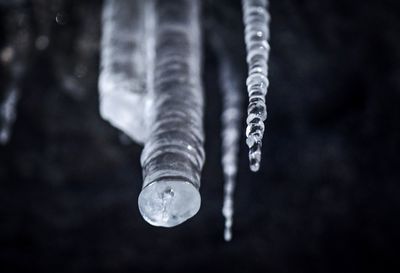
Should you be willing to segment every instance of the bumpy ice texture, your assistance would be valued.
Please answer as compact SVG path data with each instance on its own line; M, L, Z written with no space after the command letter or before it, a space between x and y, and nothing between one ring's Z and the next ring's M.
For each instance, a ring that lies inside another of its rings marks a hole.
M202 120L203 116L203 97L200 73L200 46L199 11L198 2L193 0L178 0L166 1L160 0L155 2L155 40L154 75L154 93L152 110L154 114L154 121L149 126L150 133L141 156L144 180L142 192L139 197L139 208L143 216L150 224L158 226L171 227L179 224L196 214L200 206L200 176L205 157L203 147L204 137Z
M258 171L260 166L261 156L262 139L264 134L264 122L267 117L267 112L265 100L269 83L268 78L268 61L270 48L268 43L269 35L269 25L270 17L267 8L268 0L243 0L243 14L245 29L245 40L247 53L248 73L248 77L246 82L249 98L246 135L247 137L246 142L249 148L249 153L250 169L253 171Z

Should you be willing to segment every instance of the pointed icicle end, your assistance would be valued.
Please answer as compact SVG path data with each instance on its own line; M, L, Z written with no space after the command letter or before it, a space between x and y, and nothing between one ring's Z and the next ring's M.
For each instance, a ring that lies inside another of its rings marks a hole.
M250 158L250 170L253 172L258 172L260 168L260 162L255 161L257 160L251 160ZM254 161L256 162L251 162Z
M249 152L249 160L250 170L254 172L256 172L260 169L261 155L261 145L262 147L261 141L259 141L255 143L250 147Z
M226 227L224 231L224 239L226 242L230 242L232 238L232 233L230 228Z

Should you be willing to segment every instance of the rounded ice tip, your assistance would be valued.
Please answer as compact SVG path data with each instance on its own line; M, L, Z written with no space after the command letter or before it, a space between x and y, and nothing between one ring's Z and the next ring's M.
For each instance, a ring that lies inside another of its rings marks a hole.
M250 162L249 167L250 165L250 170L253 172L258 172L260 168L260 163L256 161L254 162Z
M139 209L144 219L151 225L165 227L172 227L180 224L195 215L200 208L201 200L200 194L197 188L192 184L188 182L176 181L156 181L143 188L139 196L138 201Z

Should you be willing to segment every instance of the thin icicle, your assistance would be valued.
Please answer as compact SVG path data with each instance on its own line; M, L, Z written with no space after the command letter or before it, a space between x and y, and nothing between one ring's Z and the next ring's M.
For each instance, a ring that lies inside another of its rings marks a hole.
M0 144L4 145L7 144L10 138L11 134L12 127L16 119L16 109L19 96L18 90L13 86L8 92L4 100L0 106Z
M237 82L238 76L230 60L222 57L220 67L220 83L222 94L222 164L225 182L224 185L224 193L223 214L225 218L225 226L224 237L226 241L230 241L232 237L231 229L233 220L234 206L233 194L235 189L237 169L238 159L240 130L241 116L241 109L242 94L240 91L239 83Z
M270 17L267 10L268 0L243 0L243 15L245 27L245 40L247 52L248 73L248 77L246 82L249 98L248 115L246 120L247 124L246 135L247 137L246 142L249 148L249 153L250 169L255 172L259 170L261 158L261 154L262 140L264 132L264 122L267 117L267 112L265 100L269 83L268 78L268 60L270 48L268 43L269 35L269 25Z
M234 62L235 56L229 51L229 47L226 43L226 41L218 31L214 34L211 40L218 59L219 82L222 98L222 115L221 119L222 125L222 165L224 177L224 195L222 212L225 219L225 223L224 238L226 242L232 240L232 229L234 209L234 201L233 197L235 188L238 160L240 132L242 115L241 110L241 104L243 97L240 88L240 77Z

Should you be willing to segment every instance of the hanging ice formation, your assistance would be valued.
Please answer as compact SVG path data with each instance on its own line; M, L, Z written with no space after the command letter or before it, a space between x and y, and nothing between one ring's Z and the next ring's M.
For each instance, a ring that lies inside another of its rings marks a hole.
M141 158L144 180L143 189L139 197L139 208L144 218L153 225L168 226L175 226L196 214L200 206L200 175L204 161L204 154L203 145L204 139L202 117L203 119L203 96L200 77L200 35L198 2L191 0L175 0L171 1L157 0L155 7L155 34L154 91L153 104L154 120L150 127L150 135L146 142Z
M12 134L12 128L17 116L17 107L18 101L21 95L20 86L26 72L27 65L27 61L31 52L32 44L32 31L29 26L30 18L29 12L25 9L21 7L14 10L8 13L4 16L4 21L1 22L4 26L5 33L4 34L5 38L3 42L5 46L0 51L0 68L3 74L8 75L8 79L2 84L5 90L0 90L0 92L4 92L1 97L0 108L0 144L4 145L8 143Z
M152 225L170 227L177 225L191 217L197 212L200 206L200 176L204 160L202 119L203 115L203 97L200 76L200 47L199 10L198 1L186 0L175 0L165 1L159 0L135 1L105 0L102 20L103 28L101 58L101 70L99 82L101 115L134 140L144 144L141 160L144 182L139 198L139 208L145 220ZM267 73L269 24L269 16L267 10L267 0L242 0L245 29L245 39L249 72L247 82L249 101L246 136L246 142L250 149L249 155L251 171L257 171L260 165L262 140L266 115L265 97L268 85ZM223 214L225 218L225 240L230 241L233 212L233 195L237 170L238 146L241 115L240 104L242 98L236 70L230 55L226 53L223 43L219 41L215 46L219 59L220 84L223 98L222 128L222 164L225 181Z
M267 8L268 0L243 0L243 14L245 29L245 40L247 53L248 73L248 77L246 82L249 98L246 135L247 137L246 142L249 148L249 153L250 169L253 171L258 171L260 166L262 141L264 130L264 122L267 117L267 111L265 101L267 90L269 84L268 77L268 60L270 47L268 42L269 36L269 25L270 17Z
M236 182L237 166L239 147L239 143L241 115L241 110L240 106L242 98L238 81L237 83L238 76L231 62L230 58L222 54L220 58L220 65L219 69L220 77L220 86L222 93L222 163L224 178L224 194L223 207L222 211L225 218L225 224L224 239L229 242L233 236L231 231L233 219L234 207L234 201L233 196Z
M218 22L213 22L210 32L212 33L210 40L218 62L219 87L221 92L222 100L222 112L221 119L222 127L221 131L222 157L222 167L224 178L224 185L222 213L225 219L224 239L229 242L232 237L232 229L234 209L234 199L233 197L235 188L238 160L240 132L242 115L241 106L243 97L240 82L240 74L237 70L237 65L235 62L236 56L230 51L230 47L227 43L227 35L217 26Z
M151 101L153 67L152 62L152 38L154 34L151 24L153 18L152 1L133 0L129 1L117 0L106 0L103 7L102 24L101 57L99 84L100 115L139 143L144 143L149 134L148 128L151 122Z
M204 152L203 147L204 137L202 120L203 116L203 96L200 78L200 38L198 1L189 0L155 1L129 1L107 0L104 5L101 71L99 83L101 115L134 139L145 144L141 159L144 180L142 192L139 197L139 208L145 220L153 225L169 227L177 225L196 214L200 206L200 175L204 161Z
M222 60L220 71L220 83L222 90L223 101L222 124L222 163L224 178L224 192L223 209L222 211L225 218L225 224L224 239L229 242L233 236L231 231L233 219L234 207L234 202L233 195L235 190L238 160L240 128L241 116L240 105L242 98L239 88L239 83L234 80L237 76L230 65L229 61Z
M5 144L9 141L11 133L11 130L12 126L15 121L16 117L16 108L19 95L19 93L16 88L16 87L13 86L7 93L5 98L4 99L4 100L0 106L0 144Z

